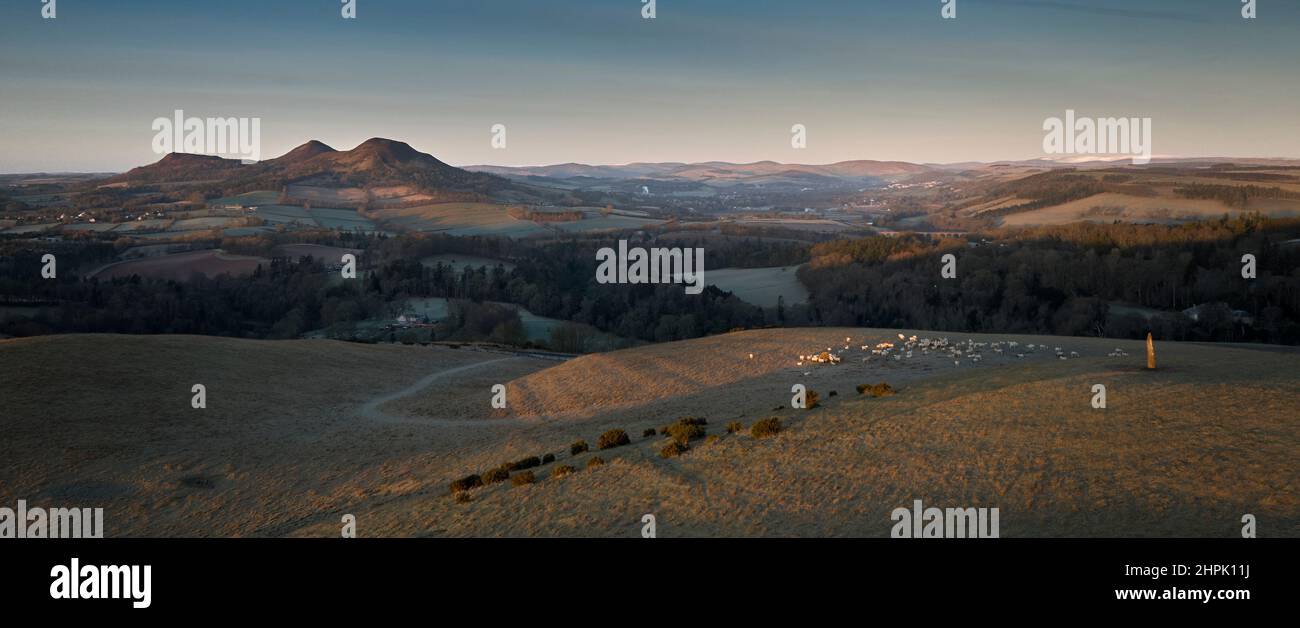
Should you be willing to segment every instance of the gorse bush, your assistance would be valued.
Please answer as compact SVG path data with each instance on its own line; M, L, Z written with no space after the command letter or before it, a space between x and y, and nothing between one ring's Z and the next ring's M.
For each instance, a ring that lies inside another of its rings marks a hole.
M451 482L450 489L451 493L456 493L483 486L483 482L479 475L475 474Z
M551 463L555 461L555 454L548 453L543 455L541 462L543 465Z
M630 444L630 439L624 430L620 429L612 429L600 435L598 439L598 449L603 450Z
M677 422L665 428L666 434L671 437L677 442L683 444L687 444L690 440L705 437L705 429L703 424L693 422L688 419L682 419Z
M517 461L504 464L502 467L511 472L540 466L543 462L536 456L531 456Z
M678 456L688 451L689 447L687 444L674 440L664 446L660 451L659 455L663 458L669 458Z
M873 385L863 384L857 386L857 391L862 394L875 398L892 395L896 392L890 385L884 382L881 382Z
M772 417L755 422L751 428L751 433L754 438L763 438L775 435L781 431L782 427L780 419L776 417Z
M657 433L656 429L652 428L648 428L643 431L643 437L654 437Z
M584 440L578 440L570 445L570 453L575 456L589 450L588 443Z
M509 478L510 472L504 468L496 468L488 471L483 475L483 481L488 484L492 484L504 481Z
M707 425L707 419L701 417L683 416L685 417L680 417L673 423L659 429L659 434L669 435L670 429L674 426L700 426L702 427Z

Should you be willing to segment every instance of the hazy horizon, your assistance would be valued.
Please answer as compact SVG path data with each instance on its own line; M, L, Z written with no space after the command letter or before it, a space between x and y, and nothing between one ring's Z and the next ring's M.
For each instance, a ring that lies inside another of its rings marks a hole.
M435 7L414 0L358 1L358 20L341 20L338 3L295 0L266 5L248 0L189 5L143 0L122 7L63 2L55 20L41 20L39 1L0 6L0 172L118 172L159 160L150 148L152 120L181 109L190 117L261 117L263 159L277 156L312 138L344 151L375 135L400 140L453 165L535 166L568 163L611 165L641 162L830 163L859 159L919 163L995 162L1042 158L1042 121L1072 108L1082 115L1150 117L1157 157L1300 158L1299 85L1292 60L1300 56L1300 6L1262 3L1257 20L1241 20L1239 3L1221 0L1131 1L958 0L958 19L942 20L939 2L827 1L800 3L722 0L698 7L659 2L656 20L642 20L637 0L600 3L559 0L547 3L450 1ZM792 124L807 125L807 149L790 148ZM493 124L507 125L508 148L490 147Z

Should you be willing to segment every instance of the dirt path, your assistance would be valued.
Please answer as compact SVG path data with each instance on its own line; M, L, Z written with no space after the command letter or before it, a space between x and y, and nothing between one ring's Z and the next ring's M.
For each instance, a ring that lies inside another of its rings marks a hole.
M511 359L511 357L504 357L496 359L439 371L427 375L411 385L403 389L375 397L364 403L358 410L359 415L370 420L389 423L419 423L423 424L434 423L446 424L459 423L482 423L482 420L464 420L400 417L389 415L379 410L380 406L391 401L414 394L425 388L443 377L478 368Z

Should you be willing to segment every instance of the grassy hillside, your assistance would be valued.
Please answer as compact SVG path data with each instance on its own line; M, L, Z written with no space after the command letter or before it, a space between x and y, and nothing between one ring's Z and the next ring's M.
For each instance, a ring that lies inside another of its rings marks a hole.
M1022 358L985 349L978 363L967 352L958 366L944 353L892 360L859 348L919 332L900 330L810 329L750 331L582 357L565 362L465 349L361 345L320 341L254 341L178 336L61 336L0 341L0 381L5 382L0 500L103 506L109 536L337 535L342 513L356 514L362 536L635 536L644 513L656 513L660 535L889 535L891 510L919 498L928 505L1000 507L1002 536L1234 536L1242 513L1257 515L1264 536L1300 536L1300 503L1295 494L1300 407L1297 351L1274 347L1159 343L1160 370L1147 372L1140 343L1102 339L949 334L950 340L1045 345ZM544 452L558 459L535 469L536 484L515 487L506 482L470 491L468 504L447 495L450 480ZM641 435L683 415L706 416L712 441L696 440L679 458L658 457L667 437ZM819 408L789 410L790 386L796 382L820 393ZM755 439L748 430L755 420L779 416L786 428L773 438ZM598 436L611 427L627 430L632 444L594 452ZM857 395L854 384L889 382L898 394L877 399ZM510 411L488 408L492 384L509 382ZM837 366L797 360L829 346L844 357ZM208 386L208 409L189 408L192 383ZM1091 408L1092 385L1108 388L1108 409ZM594 450L571 456L567 446L581 438ZM563 463L578 468L568 477L552 477ZM739 435L722 429L730 420L744 423ZM608 462L597 469L583 468L597 454ZM1118 345L1130 355L1110 357Z

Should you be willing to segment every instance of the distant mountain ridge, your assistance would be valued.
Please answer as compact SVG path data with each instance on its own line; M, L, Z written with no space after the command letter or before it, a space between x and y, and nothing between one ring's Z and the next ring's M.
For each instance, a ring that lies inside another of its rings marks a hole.
M888 178L922 174L933 170L927 166L898 161L853 160L821 165L788 164L771 161L740 163L714 161L697 163L667 162L650 163L640 162L621 165L593 165L570 163L541 166L524 166L520 167L481 165L464 166L466 170L489 173L509 177L537 177L563 179L582 177L601 179L645 179L678 180L722 184L757 184L776 179L788 180L802 178L861 179Z

